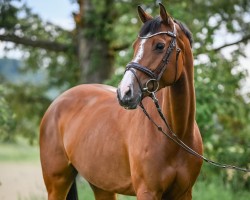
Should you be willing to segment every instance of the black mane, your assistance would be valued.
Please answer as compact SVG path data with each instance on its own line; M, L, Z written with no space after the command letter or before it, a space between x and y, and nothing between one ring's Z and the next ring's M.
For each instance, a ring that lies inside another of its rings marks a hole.
M191 32L187 26L181 22L177 20L175 20L173 21L179 25L181 29L187 37L190 43L190 44L192 48L193 41L193 37Z
M146 36L148 34L153 34L158 32L160 28L162 21L160 17L157 17L157 18L150 20L149 20L146 22L145 22L140 31L139 35L143 37L144 36ZM189 29L188 29L186 25L185 25L181 22L177 20L174 20L175 23L179 25L181 29L187 37L189 41L191 46L192 46L193 40L192 34Z
M157 18L150 20L146 21L142 27L139 34L141 36L145 36L150 33L151 34L157 33L159 31L161 24L162 21L160 17L157 17Z

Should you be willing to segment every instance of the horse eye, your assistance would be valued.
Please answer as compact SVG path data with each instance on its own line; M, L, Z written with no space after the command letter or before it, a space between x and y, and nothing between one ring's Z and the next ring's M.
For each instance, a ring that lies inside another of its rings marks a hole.
M163 43L157 43L156 46L156 50L163 50L165 46L165 44Z

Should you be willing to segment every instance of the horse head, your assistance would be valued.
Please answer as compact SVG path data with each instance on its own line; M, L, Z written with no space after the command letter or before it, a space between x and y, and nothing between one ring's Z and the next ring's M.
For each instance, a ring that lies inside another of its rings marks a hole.
M117 94L120 105L128 109L135 109L142 99L150 94L159 90L164 87L172 85L177 82L182 73L183 65L183 57L182 52L184 49L184 44L178 37L177 26L173 19L169 15L166 11L165 7L160 3L160 17L154 18L143 10L139 5L138 8L138 13L143 25L137 38L133 45L134 51L134 55L132 61L126 66L126 70L117 90Z

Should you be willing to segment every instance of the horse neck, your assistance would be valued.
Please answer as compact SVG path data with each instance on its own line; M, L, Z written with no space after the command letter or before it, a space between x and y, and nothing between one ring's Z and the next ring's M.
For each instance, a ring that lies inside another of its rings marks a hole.
M194 89L193 70L193 60L192 56L186 56L186 60L184 66L183 72L178 81L173 85L165 89L164 94L166 100L162 102L162 106L164 111L165 116L167 116L169 123L173 130L180 138L184 138L186 136L191 134L193 130L194 126L195 116L195 93Z

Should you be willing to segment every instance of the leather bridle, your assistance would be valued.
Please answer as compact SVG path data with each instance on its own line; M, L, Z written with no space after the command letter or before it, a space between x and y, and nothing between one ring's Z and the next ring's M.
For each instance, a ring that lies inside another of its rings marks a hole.
M125 72L127 71L131 71L133 73L137 80L141 89L142 93L146 91L147 92L152 93L150 92L155 92L157 91L159 86L159 82L164 72L165 71L170 60L170 58L174 50L176 49L176 53L175 76L174 80L172 84L176 83L177 78L178 68L178 59L181 49L177 47L176 38L176 28L174 24L174 28L172 32L170 31L157 32L157 33L145 36L137 36L141 39L146 39L151 38L158 35L165 34L171 37L171 40L164 56L161 62L158 67L154 70L153 71L144 66L143 66L136 62L130 62L127 64ZM144 88L142 85L134 70L131 69L135 69L140 71L147 75L147 76L151 78L146 82L146 86ZM153 88L151 91L149 88L149 83L153 83Z
M142 92L148 92L154 103L157 109L159 115L163 121L168 131L164 130L163 127L159 126L148 113L143 104L140 100L140 106L145 114L148 118L160 132L166 136L190 154L214 166L226 169L231 169L249 173L250 169L246 168L237 167L237 166L220 163L209 159L200 154L191 148L183 142L171 128L159 105L158 99L156 97L155 92L157 92L159 85L159 81L166 68L168 63L169 63L170 57L176 47L176 72L174 80L172 85L177 81L178 63L178 57L181 50L177 47L176 40L176 30L174 25L174 31L172 32L169 31L165 32L160 32L147 36L137 36L142 39L146 39L162 34L166 34L172 38L165 54L159 66L153 71L135 62L130 62L126 67L126 71L131 71L134 75L139 85ZM151 78L146 82L144 89L138 77L133 69L139 70ZM152 82L153 84L153 89L149 89L148 85ZM156 87L155 85L156 82Z

